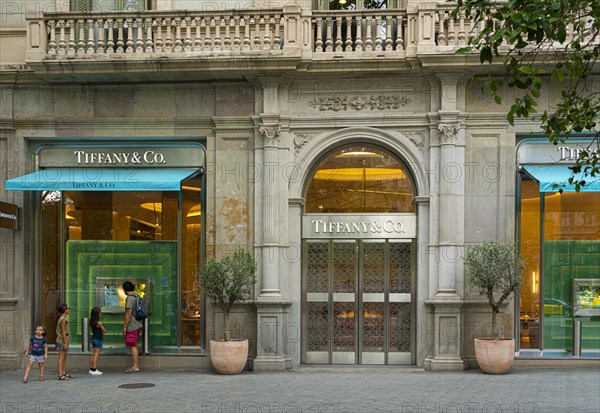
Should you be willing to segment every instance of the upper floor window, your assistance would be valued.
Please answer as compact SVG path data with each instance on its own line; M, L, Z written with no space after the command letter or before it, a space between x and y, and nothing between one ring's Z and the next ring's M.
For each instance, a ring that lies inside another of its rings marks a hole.
M152 0L71 0L71 11L93 11L97 12L110 11L137 11L148 10L152 8Z

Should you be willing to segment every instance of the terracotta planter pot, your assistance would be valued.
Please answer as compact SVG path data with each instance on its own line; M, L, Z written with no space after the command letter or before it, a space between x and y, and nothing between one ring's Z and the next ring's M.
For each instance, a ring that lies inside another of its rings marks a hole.
M210 357L213 368L220 374L228 375L241 373L245 368L248 356L248 339L244 340L221 341L211 340L210 343Z
M491 374L506 374L511 367L514 359L515 351L515 339L502 339L498 340L486 339L474 339L476 359L480 368L484 373Z

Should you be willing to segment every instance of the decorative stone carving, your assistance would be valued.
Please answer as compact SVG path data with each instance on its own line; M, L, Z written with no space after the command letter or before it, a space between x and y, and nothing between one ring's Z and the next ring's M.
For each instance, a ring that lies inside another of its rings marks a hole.
M424 135L420 132L406 132L404 133L403 133L406 137L418 147L420 148L423 146L424 140Z
M279 124L275 124L271 125L266 125L260 126L259 131L263 136L264 141L265 145L276 145L279 141L279 136L281 129Z
M443 144L450 144L455 142L457 134L460 129L460 125L457 123L438 123L438 129L440 133L440 142Z
M141 11L140 5L138 0L126 0L124 5L123 8L124 11Z
M300 151L302 147L312 139L313 139L314 135L308 134L296 134L294 141L295 154L296 154Z
M335 112L353 110L358 111L367 109L372 110L388 110L397 109L405 106L413 101L405 96L388 96L380 95L376 96L332 97L320 98L308 102L308 106L316 108L321 111L333 111Z

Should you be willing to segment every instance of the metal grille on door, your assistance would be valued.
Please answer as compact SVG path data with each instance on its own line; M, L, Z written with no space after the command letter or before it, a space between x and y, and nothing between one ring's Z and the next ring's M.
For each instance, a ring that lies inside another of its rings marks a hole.
M303 362L309 363L354 364L414 364L414 359L414 272L414 248L412 242L400 242L385 240L305 240L303 246Z

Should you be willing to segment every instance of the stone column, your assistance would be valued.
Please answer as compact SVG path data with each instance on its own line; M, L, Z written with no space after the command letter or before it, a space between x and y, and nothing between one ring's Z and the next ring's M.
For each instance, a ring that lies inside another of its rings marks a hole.
M255 151L255 159L262 173L256 198L257 218L262 224L254 228L256 240L259 240L261 251L260 292L255 302L257 310L257 356L253 363L253 371L283 371L292 367L291 359L288 355L287 343L285 339L284 329L289 322L289 310L291 302L285 299L281 291L282 261L282 228L287 227L287 209L281 205L287 189L283 177L282 166L285 162L285 152L289 138L289 128L282 126L279 114L279 96L280 78L263 78L256 81L255 85L258 90L257 111L261 114L255 118L257 134L257 143Z
M457 290L458 278L458 266L462 264L461 258L464 244L464 173L465 169L464 158L464 132L461 121L462 117L460 109L463 105L464 95L464 85L459 74L439 75L441 91L440 95L441 99L437 125L437 136L439 144L439 169L436 175L438 182L438 237L434 242L438 276L436 294L426 304L433 306L433 352L425 363L425 368L435 371L464 370L466 365L462 357L462 309L463 301Z

